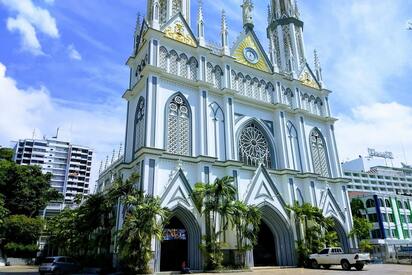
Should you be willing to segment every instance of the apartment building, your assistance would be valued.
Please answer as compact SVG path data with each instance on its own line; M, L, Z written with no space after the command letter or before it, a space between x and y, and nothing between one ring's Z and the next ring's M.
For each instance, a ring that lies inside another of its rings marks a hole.
M19 140L16 144L15 149L14 160L17 164L24 165L37 165L41 167L43 172L52 174L51 182L51 186L60 192L64 196L64 200L61 202L50 203L42 213L46 217L57 213L66 207L73 207L75 198L78 194L83 195L89 194L90 190L90 179L93 151L89 148L84 146L74 145L69 142L59 140L52 138L50 139L29 139Z

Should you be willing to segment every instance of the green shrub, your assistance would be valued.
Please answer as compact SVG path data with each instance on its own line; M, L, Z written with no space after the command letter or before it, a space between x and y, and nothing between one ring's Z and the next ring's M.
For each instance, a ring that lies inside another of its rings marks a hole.
M38 252L38 248L37 244L23 244L19 243L9 242L4 246L4 250L6 254L8 257L23 258L32 258L36 257L36 253Z

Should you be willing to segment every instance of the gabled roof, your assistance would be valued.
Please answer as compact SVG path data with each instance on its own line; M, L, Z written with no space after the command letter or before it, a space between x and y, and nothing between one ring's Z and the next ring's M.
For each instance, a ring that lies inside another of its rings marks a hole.
M247 66L263 71L270 73L274 72L273 71L273 66L270 61L256 34L252 28L247 25L244 30L240 35L231 50L231 54L235 59L238 62ZM244 55L244 48L251 48L256 51L259 57L259 61L255 64L248 62Z
M317 78L309 66L306 62L298 76L298 77L302 84L312 88L319 89L322 87Z
M164 32L166 37L173 39L182 43L187 44L191 46L196 47L198 46L198 42L190 27L185 19L181 13L179 12L170 19L167 23L162 26L161 31L163 31Z

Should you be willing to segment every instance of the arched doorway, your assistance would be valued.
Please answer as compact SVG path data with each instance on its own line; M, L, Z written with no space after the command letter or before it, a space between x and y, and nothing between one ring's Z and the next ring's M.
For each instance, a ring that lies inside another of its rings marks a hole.
M260 227L257 243L253 249L254 265L257 266L276 266L276 257L275 240L272 232L265 222L262 220Z
M340 245L344 251L344 252L349 253L350 251L350 247L347 235L341 223L334 217L335 224L334 229L336 232L337 233Z
M181 266L183 261L188 262L188 239L189 237L186 228L180 220L175 216L169 222L165 227L163 233L163 239L161 243L161 252L160 271L176 271L181 270Z
M277 209L271 205L267 204L263 204L261 208L262 215L261 230L262 230L259 234L258 244L253 248L253 266L295 266L297 261L295 254L295 241L291 227L287 221ZM258 252L254 252L256 248Z

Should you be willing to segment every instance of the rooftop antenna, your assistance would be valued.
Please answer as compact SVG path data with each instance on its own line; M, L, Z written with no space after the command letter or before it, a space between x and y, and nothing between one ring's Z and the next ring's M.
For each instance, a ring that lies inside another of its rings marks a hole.
M58 139L58 136L60 128L59 126L56 131L56 135L53 137L51 138Z
M120 143L118 155L118 159L120 159L121 155L122 149L123 144L121 143Z
M35 131L36 129L34 127L32 134L32 138L34 141L35 135Z
M401 144L404 160L406 162L404 163L408 165L407 157L405 148L403 142L401 142Z

